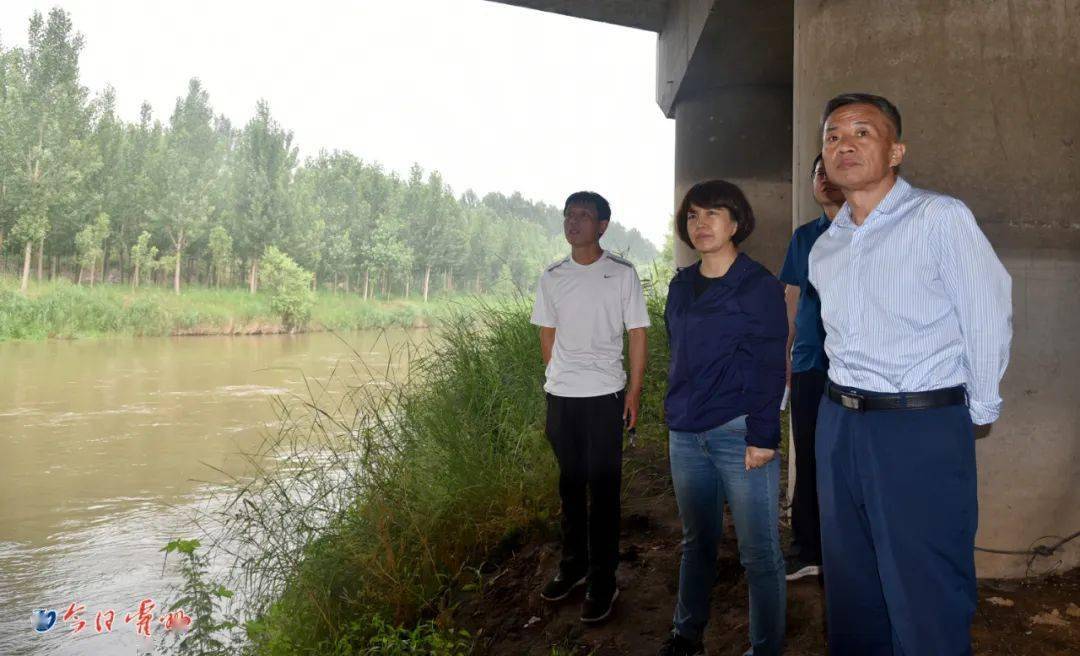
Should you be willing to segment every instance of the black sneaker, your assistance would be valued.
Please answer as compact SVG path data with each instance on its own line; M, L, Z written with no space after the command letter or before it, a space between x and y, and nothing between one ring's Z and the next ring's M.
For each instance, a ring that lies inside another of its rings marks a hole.
M658 656L705 656L705 650L702 641L691 641L672 631L658 653Z
M595 624L607 620L612 614L619 591L617 587L612 585L599 586L590 585L583 603L580 620L587 624Z
M820 563L809 561L796 556L786 559L786 581L792 581L811 576L818 576L821 572Z
M543 600L551 602L560 601L568 597L575 588L582 585L586 582L586 575L583 574L578 577L570 576L566 576L560 571L551 579L541 592L540 595Z

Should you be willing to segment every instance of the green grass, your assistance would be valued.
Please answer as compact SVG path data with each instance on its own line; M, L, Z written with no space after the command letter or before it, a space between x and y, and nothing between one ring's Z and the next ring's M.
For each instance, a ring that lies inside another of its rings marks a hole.
M26 296L19 292L17 280L0 277L0 340L39 340L53 338L84 338L115 335L153 336L180 334L201 334L283 332L282 319L271 309L269 296L261 293L253 295L242 289L185 288L180 296L160 287L144 287L137 290L118 285L77 286L63 280L31 285ZM390 301L365 301L354 295L335 295L319 292L316 299L308 330L349 330L377 328L426 326L433 323L451 307L474 304L476 300L465 297L453 299L433 299L427 304L417 299Z
M555 461L543 432L544 401L537 329L529 323L530 305L522 302L463 309L439 324L428 347L411 363L409 382L355 393L346 403L324 408L316 398L302 408L282 406L282 429L249 459L260 464L271 454L285 466L261 469L255 480L243 485L220 519L237 561L235 585L258 617L246 627L251 652L262 655L390 653L386 644L399 634L412 640L449 640L455 647L429 653L456 653L464 637L454 630L453 612L458 592L484 585L484 561L505 547L539 535L553 536L558 508ZM662 323L662 299L650 299L652 350L641 418L641 439L664 439L661 410L667 355Z

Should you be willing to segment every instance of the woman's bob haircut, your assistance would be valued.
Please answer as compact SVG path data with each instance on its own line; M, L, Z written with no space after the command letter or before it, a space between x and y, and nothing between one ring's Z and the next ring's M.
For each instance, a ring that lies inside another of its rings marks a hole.
M738 227L731 241L737 246L751 235L755 226L755 218L751 207L745 196L738 186L726 181L717 179L697 183L686 194L675 217L676 230L682 241L690 247L694 248L687 228L688 214L692 205L705 209L726 208Z

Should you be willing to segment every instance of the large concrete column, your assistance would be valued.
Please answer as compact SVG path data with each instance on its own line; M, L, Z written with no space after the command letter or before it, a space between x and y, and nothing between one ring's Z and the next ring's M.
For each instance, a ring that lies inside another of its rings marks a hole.
M903 173L914 185L942 191L968 203L1013 278L1014 334L1010 365L1003 384L1004 409L1001 419L978 442L980 521L978 546L1024 550L1080 529L1080 506L1075 497L1080 477L1080 386L1074 380L1080 369L1080 313L1075 299L1080 279L1080 52L1080 9L1068 0L1019 3L1006 1L834 0L795 2L795 167L805 171L820 148L820 111L827 99L840 92L865 91L889 97L901 110L908 149ZM1021 576L1028 572L1028 556L977 554L979 576ZM1033 573L1080 565L1080 540L1049 557L1034 559ZM803 220L816 214L805 175L795 175L795 220Z
M687 190L695 183L712 178L722 178L737 184L747 196L755 213L756 229L743 246L744 251L778 274L791 233L790 217L791 199L791 86L733 86L700 90L679 101L675 108L676 130L675 157L675 204L680 203ZM682 266L693 262L696 255L677 238L677 265Z
M727 179L743 188L753 208L758 225L743 249L777 274L790 238L793 5L790 0L760 0L752 4L739 0L670 0L665 25L658 43L657 100L666 113L676 119L675 174L675 206L694 183L713 178ZM681 267L694 261L693 251L676 238L676 263Z

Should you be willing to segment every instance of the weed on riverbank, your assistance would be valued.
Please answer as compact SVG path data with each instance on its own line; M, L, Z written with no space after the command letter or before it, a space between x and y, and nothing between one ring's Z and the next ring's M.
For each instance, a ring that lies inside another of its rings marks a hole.
M372 641L388 639L379 626L416 626L421 617L440 619L445 589L472 578L469 570L500 542L541 522L544 527L556 505L554 462L542 432L544 405L537 333L525 304L450 312L421 356L404 352L398 357L411 358L408 382L360 387L334 407L323 407L316 398L301 406L282 404L282 428L250 461L264 464L270 456L278 465L262 467L257 478L243 487L223 515L226 543L235 545L241 590L260 618L247 626L253 648L260 654L367 653ZM463 638L455 633L450 643L457 649Z
M246 290L188 287L181 296L162 288L150 287L136 289L118 285L78 286L62 280L32 285L27 295L20 294L16 280L0 278L0 340L39 340L53 338L82 338L115 335L135 336L264 334L289 332L281 317L272 307L269 295L260 293L253 295ZM337 295L321 292L316 295L310 319L304 331L334 330L339 331L395 327L408 328L429 326L452 306L474 304L470 297L434 300L426 304L419 300L367 301L355 295Z
M456 312L442 322L421 355L403 353L399 357L412 359L407 382L364 387L331 408L314 398L301 407L282 404L282 428L251 461L258 464L270 457L279 465L261 468L259 476L241 489L221 517L225 527L222 543L235 546L239 587L255 619L246 625L252 651L259 654L465 653L473 651L480 639L455 629L456 595L489 584L485 562L535 537L554 535L558 505L555 462L543 433L544 401L537 329L529 323L530 307L523 303ZM641 422L658 426L666 353L659 301L653 300L653 351Z

